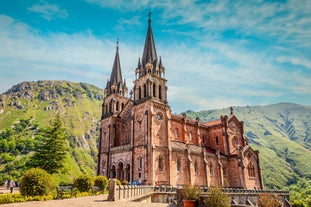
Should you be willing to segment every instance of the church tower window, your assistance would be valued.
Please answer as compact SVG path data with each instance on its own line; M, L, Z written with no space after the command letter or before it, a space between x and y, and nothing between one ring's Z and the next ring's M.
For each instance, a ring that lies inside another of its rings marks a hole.
M161 92L162 88L161 90L161 85L159 85L159 98L161 101L162 98L162 94Z
M144 86L144 97L147 97L147 87L145 83Z
M192 142L192 132L190 132L189 135L189 141Z
M116 105L116 111L119 111L119 102L117 100Z
M153 83L153 97L156 97L156 85L157 84Z
M215 138L215 142L217 146L219 143L219 139L217 135Z

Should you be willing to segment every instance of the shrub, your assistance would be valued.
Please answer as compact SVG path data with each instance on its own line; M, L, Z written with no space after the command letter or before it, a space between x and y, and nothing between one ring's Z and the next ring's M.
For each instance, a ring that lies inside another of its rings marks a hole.
M277 195L271 194L263 194L259 196L259 206L262 207L278 207L282 206L282 204L279 199Z
M33 168L25 172L21 179L20 186L20 191L21 195L26 196L38 196L47 195L50 190L52 187L52 179L51 175L46 172L45 170L38 168Z
M204 200L204 202L206 206L221 207L229 207L230 205L229 206L230 199L229 195L223 193L220 187L210 187L208 191L209 193L208 197Z
M186 185L183 190L183 199L186 200L198 200L200 195L201 191L197 186L190 185Z
M128 185L128 181L127 180L123 180L122 183L122 185Z
M304 203L301 201L296 200L292 202L294 203L290 206L295 207L305 207Z
M102 189L102 190L106 190L108 185L108 178L105 176L100 175L96 177L94 183L94 185Z
M121 181L117 179L116 182L117 185L120 186L122 185Z
M88 192L90 191L93 184L93 180L91 176L85 174L83 175L82 175L75 179L74 184L75 187L81 192Z

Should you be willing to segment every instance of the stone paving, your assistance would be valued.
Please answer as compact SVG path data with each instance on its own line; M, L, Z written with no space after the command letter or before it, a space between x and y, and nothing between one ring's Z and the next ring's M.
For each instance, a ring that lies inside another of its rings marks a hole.
M123 201L113 202L107 201L107 195L100 195L96 196L90 196L74 198L59 200L38 201L26 202L8 204L4 204L0 205L2 207L144 207L148 206L153 207L166 207L170 206L169 204L159 203L153 203L133 202L129 202ZM7 191L0 190L4 193L7 193Z

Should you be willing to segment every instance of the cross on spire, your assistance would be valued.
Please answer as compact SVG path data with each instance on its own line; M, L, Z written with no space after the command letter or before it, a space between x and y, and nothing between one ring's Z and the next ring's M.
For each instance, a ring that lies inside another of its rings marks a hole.
M118 49L119 42L119 38L117 38L117 40L116 45Z
M151 21L151 15L152 13L149 9L148 18L148 22L150 25Z

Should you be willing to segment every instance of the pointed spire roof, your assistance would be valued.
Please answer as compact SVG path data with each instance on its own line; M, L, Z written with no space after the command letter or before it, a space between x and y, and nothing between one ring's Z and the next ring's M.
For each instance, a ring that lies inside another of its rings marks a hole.
M118 85L121 81L121 84L123 80L122 79L122 75L120 62L119 53L119 46L118 48L119 39L117 42L116 53L113 66L111 75L110 79L110 83L113 85Z
M146 64L149 63L154 64L152 63L157 63L157 57L155 45L152 31L151 24L151 20L150 18L151 12L149 12L148 26L148 30L147 33L144 47L143 56L141 62L142 62L142 66L145 67Z
M113 66L111 74L110 79L107 83L106 89L107 91L107 95L109 95L113 93L119 94L124 96L126 94L124 94L127 90L126 86L124 85L125 83L125 79L123 84L122 72L121 69L119 53L119 49L118 44L119 44L119 40L118 38L117 43L116 52Z

